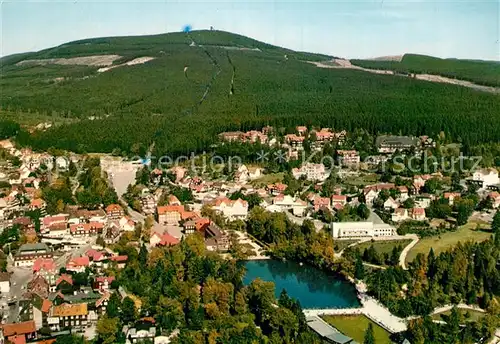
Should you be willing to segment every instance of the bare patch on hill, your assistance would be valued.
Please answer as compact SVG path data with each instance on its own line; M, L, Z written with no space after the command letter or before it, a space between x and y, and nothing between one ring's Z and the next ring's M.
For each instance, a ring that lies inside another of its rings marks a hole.
M404 55L393 55L391 56L384 56L367 59L367 60L378 61L386 61L401 62L403 58Z
M143 64L147 62L156 59L153 57L140 57L127 62L126 62L122 64L105 67L98 69L98 72L105 72L110 70L116 68L124 66L130 66L139 64Z
M440 83L447 83L466 87L481 91L500 94L500 87L492 87L475 84L471 82L463 80L449 78L437 75L423 74L398 74L391 70L386 70L370 69L354 65L348 59L332 59L334 60L321 62L307 61L307 62L315 65L320 68L341 69L354 69L376 74L394 75L433 82Z
M68 58L37 59L29 60L25 60L21 61L16 64L18 66L41 65L41 66L48 65L73 65L96 66L110 66L116 60L122 57L118 55L95 55L93 56L88 56Z

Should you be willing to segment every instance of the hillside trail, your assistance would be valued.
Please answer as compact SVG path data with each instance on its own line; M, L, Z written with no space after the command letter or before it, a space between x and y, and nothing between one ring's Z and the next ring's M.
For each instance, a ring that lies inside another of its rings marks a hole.
M212 75L211 79L206 86L205 91L196 105L193 106L193 109L196 109L204 102L210 91L219 74L220 74L222 70L218 62L203 45L199 45L188 32L188 36L192 41L193 42L189 45L193 47L198 47L202 49L209 59L211 63L214 67L214 71Z
M366 68L354 65L347 59L335 59L326 62L308 61L307 62L315 65L319 68L336 69L354 69L376 74L393 75L438 83L446 83L466 87L485 92L500 94L500 87L493 87L480 85L467 81L458 79L454 79L438 75L424 74L413 74L409 75L399 74L391 70L382 70Z

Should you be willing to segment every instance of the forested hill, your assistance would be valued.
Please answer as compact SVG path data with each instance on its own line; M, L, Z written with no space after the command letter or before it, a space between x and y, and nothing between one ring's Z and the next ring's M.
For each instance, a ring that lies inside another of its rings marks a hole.
M496 61L467 60L459 59L442 59L430 56L411 54L405 54L400 61L396 60L351 60L351 63L358 66L371 69L391 70L400 73L418 73L439 75L455 79L470 81L477 84L489 86L500 86L500 62Z
M152 142L161 153L178 153L204 149L215 139L217 133L228 130L249 129L270 125L291 127L299 124L325 126L351 131L357 128L365 128L372 132L437 135L441 130L466 143L500 141L500 102L498 96L453 85L439 84L387 75L378 75L356 70L319 68L305 61L329 61L331 56L297 52L263 43L243 36L217 31L194 31L189 34L177 33L149 36L100 38L77 41L34 53L22 54L1 59L0 100L0 116L24 122L49 122L60 124L46 131L29 134L22 132L16 136L20 143L43 149L55 147L81 152L109 152L118 150L124 153L144 152Z

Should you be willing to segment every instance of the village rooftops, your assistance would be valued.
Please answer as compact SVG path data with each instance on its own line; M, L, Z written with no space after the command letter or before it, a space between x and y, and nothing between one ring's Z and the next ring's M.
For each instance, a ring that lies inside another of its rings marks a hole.
M33 272L38 272L43 270L46 271L55 271L57 270L57 266L54 260L50 258L49 259L39 258L34 263L33 268Z
M58 306L54 306L52 309L51 316L56 317L82 316L88 314L87 304L85 303L81 303L79 304L63 304Z
M28 321L24 322L16 323L1 325L1 327L3 330L3 336L8 337L16 335L23 335L32 333L36 332L35 324L34 321Z
M25 244L21 245L18 251L18 254L43 253L49 252L49 249L47 245L43 243L35 243L33 244Z

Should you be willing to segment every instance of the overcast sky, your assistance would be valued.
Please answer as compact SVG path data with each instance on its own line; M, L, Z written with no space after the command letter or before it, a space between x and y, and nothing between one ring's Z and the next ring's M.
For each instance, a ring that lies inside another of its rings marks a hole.
M68 0L48 1L2 0L1 5L1 29L0 52L2 56L20 52L35 51L82 38L106 36L151 34L178 31L188 24L195 29L207 29L212 26L217 29L239 33L269 43L297 50L321 53L350 58L363 58L401 54L409 52L447 57L500 60L500 6L498 0L468 1L453 0L440 2L427 0L374 1L336 0L310 2L302 1L211 1L201 0L193 2L179 0L175 1L92 1Z

